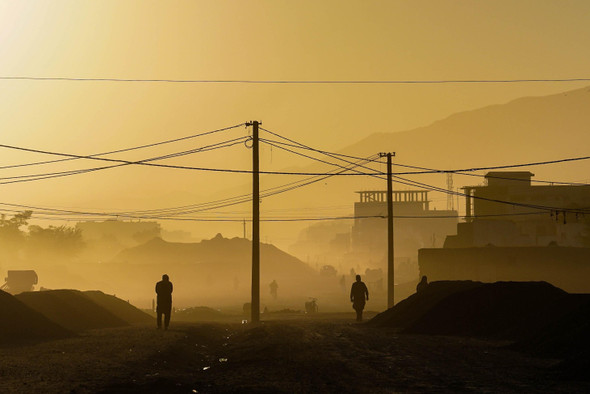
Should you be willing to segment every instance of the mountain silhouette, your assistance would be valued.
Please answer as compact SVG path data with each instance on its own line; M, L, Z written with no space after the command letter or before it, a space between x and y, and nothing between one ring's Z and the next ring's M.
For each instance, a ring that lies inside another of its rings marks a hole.
M586 146L590 141L590 110L590 87L547 96L520 98L501 105L493 105L474 110L457 113L427 126L405 131L376 133L343 149L342 153L360 156L367 155L386 149L396 152L396 161L400 162L446 169L450 168L495 165L555 159L587 154Z

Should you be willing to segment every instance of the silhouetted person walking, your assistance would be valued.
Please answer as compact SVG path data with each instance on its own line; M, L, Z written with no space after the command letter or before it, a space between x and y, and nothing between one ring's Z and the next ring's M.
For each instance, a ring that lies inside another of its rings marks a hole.
M164 329L168 329L170 318L172 306L172 300L173 284L169 280L168 275L164 274L162 277L162 281L157 282L155 289L157 296L157 326L159 330L162 325L162 314L164 314Z
M418 284L416 288L416 292L419 293L423 291L428 285L427 276L424 275L421 280Z
M278 295L278 285L275 279L269 284L270 290L271 296L272 296L274 300L276 300Z
M369 300L369 295L367 287L364 282L361 281L361 276L356 274L356 282L352 284L350 296L353 307L357 314L357 321L362 321L362 313L365 306L365 302Z

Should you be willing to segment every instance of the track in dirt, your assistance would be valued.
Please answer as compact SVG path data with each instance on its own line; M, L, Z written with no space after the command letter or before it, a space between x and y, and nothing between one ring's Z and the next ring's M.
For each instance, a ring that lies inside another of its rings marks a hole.
M0 356L0 392L28 393L32 391L50 393L146 393L267 392L467 392L589 392L590 384L561 380L550 372L557 361L526 357L503 347L504 343L463 338L419 335L400 335L391 330L371 327L340 319L292 320L286 321L268 321L255 326L224 323L177 324L165 332L149 327L129 327L91 331L80 337L48 342L26 347L4 348Z

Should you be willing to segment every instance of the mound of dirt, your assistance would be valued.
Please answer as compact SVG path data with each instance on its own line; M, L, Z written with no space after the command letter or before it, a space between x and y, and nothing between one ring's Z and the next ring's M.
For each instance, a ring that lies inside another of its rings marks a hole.
M150 324L154 323L154 318L127 302L112 295L108 295L100 291L85 291L82 293L94 302L107 310L117 317L130 324Z
M25 341L32 341L54 339L69 337L75 335L71 332L53 322L38 312L30 308L10 294L0 290L0 308L4 321L0 326L0 344L13 344Z
M485 337L521 340L526 339L536 332L558 320L577 305L568 293L545 282L506 282L486 283L466 281L441 281L431 283L424 291L413 295L372 319L369 324L379 326L396 327L408 333Z
M388 327L405 328L410 327L419 319L449 295L478 287L484 285L480 282L466 281L439 281L430 283L426 289L420 293L416 293L398 303L392 308L375 316L367 323L371 325Z
M200 321L212 321L219 320L227 316L222 313L214 309L203 306L198 307L193 307L180 310L177 310L173 317L174 320L181 321L193 322Z
M478 337L515 340L509 348L537 356L564 359L554 370L567 378L590 380L587 371L590 366L590 320L590 294L570 294L545 282L505 282L487 283L460 281L432 282L425 291L413 295L372 319L368 324L376 326L400 328L402 332L424 334Z
M555 314L548 313L547 305L558 305L569 294L545 282L498 282L485 284L448 295L415 321L406 331L411 333L501 338L510 339L518 339L538 330L552 321L556 318Z
M572 377L588 381L590 377L587 372L590 367L590 338L587 334L590 330L590 294L568 294L566 297L548 307L546 314L553 317L552 321L540 329L532 332L526 337L515 343L511 348L537 356L543 357L560 358L565 360L557 367L557 371L568 377Z
M590 338L587 333L590 332L590 294L569 294L559 302L549 307L546 313L552 316L557 316L550 323L545 325L542 329L536 330L513 346L513 348L525 350L535 355L542 356L553 356L564 358L575 355L584 349L590 349Z
M129 324L106 309L94 302L88 297L81 292L76 290L48 290L50 291L32 292L28 292L22 293L16 296L17 299L59 325L73 331L78 332L90 329L127 326Z
M190 272L199 272L191 280L193 286L208 286L212 284L213 279L217 285L223 281L232 288L234 277L249 278L251 271L251 255L252 241L241 238L224 238L221 234L217 234L214 238L196 243L176 243L164 241L160 238L155 238L141 245L121 251L118 255L113 258L112 262L122 267L137 265L144 267L155 266L170 272L186 264L190 268ZM265 268L261 275L261 280L268 283L275 279L281 284L292 282L296 280L306 283L316 278L316 271L302 261L270 244L260 243L260 255L261 263ZM285 289L282 285L281 292Z

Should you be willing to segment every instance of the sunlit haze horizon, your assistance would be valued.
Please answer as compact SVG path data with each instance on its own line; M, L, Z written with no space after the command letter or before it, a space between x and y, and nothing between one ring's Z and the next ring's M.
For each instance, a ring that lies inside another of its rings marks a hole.
M286 81L324 80L411 81L544 79L586 78L590 57L584 38L590 36L590 26L585 22L590 5L583 1L406 2L398 1L301 1L213 2L205 1L143 2L4 1L0 3L0 77L26 77ZM265 128L318 149L337 152L377 133L391 133L423 127L460 112L505 103L519 98L551 95L587 86L588 82L429 84L269 84L0 80L0 115L2 144L59 152L87 155L177 138L260 119ZM131 166L30 182L3 184L3 202L61 209L105 211L152 209L200 203L249 192L249 176ZM167 164L250 170L252 154L242 143L231 148L160 161ZM241 127L220 134L148 149L111 155L121 160L140 160L248 135L251 130ZM307 168L306 160L263 145L261 160L262 169L278 171L290 168ZM181 222L165 222L163 227L191 229L197 238L209 238L219 231L230 236L242 235L242 224L207 223L205 227ZM79 160L5 171L5 177L64 171L109 164ZM2 149L2 166L54 159L59 157ZM317 200L307 208L351 205L331 211L329 216L349 215L356 197L352 192L348 203ZM272 186L293 181L293 177L266 176L262 182ZM292 201L287 194L277 196L273 209L287 209ZM249 204L241 204L235 216L249 217ZM417 156L405 161L418 166L425 161ZM548 159L540 153L537 160Z

